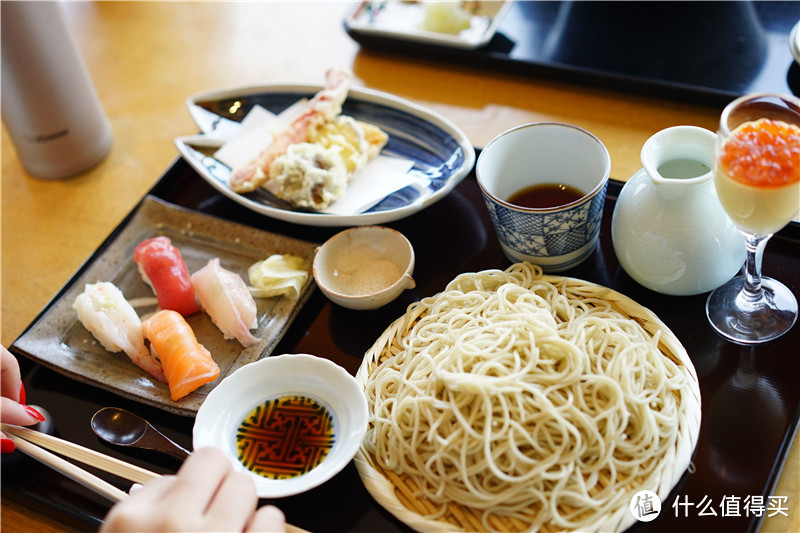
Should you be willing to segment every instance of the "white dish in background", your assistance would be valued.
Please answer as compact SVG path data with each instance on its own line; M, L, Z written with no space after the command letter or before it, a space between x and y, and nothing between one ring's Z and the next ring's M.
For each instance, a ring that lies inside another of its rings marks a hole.
M260 85L218 90L194 94L187 99L187 107L202 133L176 138L175 143L183 158L213 187L226 196L254 211L283 221L312 226L349 226L381 224L409 216L443 198L467 175L474 165L475 151L465 134L448 120L438 114L407 101L382 92L361 88L351 88L341 113L378 126L390 136L381 155L413 161L413 166L409 172L412 184L391 194L364 212L347 215L312 212L293 209L262 189L246 194L235 193L227 184L231 169L215 158L214 154L235 131L248 112L257 105L277 114L302 98L312 96L321 89L321 85Z
M477 2L477 11L471 15L469 28L455 34L426 30L421 27L425 16L425 2L369 1L361 2L343 21L348 31L369 35L388 37L458 48L473 49L483 46L489 42L495 34L500 21L511 4L511 0L490 0ZM454 5L455 1L448 4Z
M362 388L346 370L329 360L306 354L286 354L269 357L241 368L221 382L210 394L198 411L193 430L193 449L211 445L220 448L236 467L249 474L255 482L258 496L264 498L283 497L304 492L323 483L338 473L351 461L361 444L367 428L367 402ZM319 465L304 474L286 479L270 479L247 470L237 458L235 439L241 421L253 408L267 400L289 394L298 394L314 399L327 408L334 418L334 442L328 454Z
M796 62L800 64L800 20L793 28L790 34L789 41L789 46L793 56Z

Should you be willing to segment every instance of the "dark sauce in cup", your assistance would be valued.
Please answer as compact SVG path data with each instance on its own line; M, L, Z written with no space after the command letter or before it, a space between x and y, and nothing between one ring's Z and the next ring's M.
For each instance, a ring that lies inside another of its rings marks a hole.
M305 474L320 465L327 456L335 441L335 434L333 417L326 407L314 399L306 396L293 394L270 399L252 409L243 419L237 430L235 438L235 446L238 460L250 471L269 479L289 479Z
M582 198L584 193L573 187L566 185L554 183L545 183L527 187L513 194L508 198L507 202L521 207L536 208L551 208L569 204Z

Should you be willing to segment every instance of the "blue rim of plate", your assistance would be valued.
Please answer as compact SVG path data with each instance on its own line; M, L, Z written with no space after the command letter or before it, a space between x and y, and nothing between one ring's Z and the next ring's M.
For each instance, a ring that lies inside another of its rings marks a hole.
M215 189L253 211L288 222L314 226L346 226L378 224L400 219L415 213L444 197L470 172L475 162L475 150L464 133L441 115L405 100L382 92L361 88L352 88L344 104L342 113L378 126L388 133L389 139L381 154L412 160L414 164L410 172L415 179L413 184L391 194L363 213L348 215L337 215L296 210L283 207L261 190L246 194L235 193L227 184L231 169L214 158L213 153L253 106L259 105L276 114L300 99L312 96L322 88L318 85L259 85L198 93L187 98L186 105L202 133L174 139L176 146L184 159Z

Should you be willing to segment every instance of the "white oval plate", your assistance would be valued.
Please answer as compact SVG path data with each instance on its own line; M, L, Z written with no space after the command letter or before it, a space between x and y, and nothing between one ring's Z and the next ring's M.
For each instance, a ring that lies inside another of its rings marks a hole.
M221 193L253 211L284 221L311 226L347 226L381 224L406 217L444 198L469 172L475 163L475 151L465 134L441 115L405 100L382 92L361 88L352 88L341 113L378 126L389 135L388 143L381 152L384 156L401 158L415 162L410 172L415 183L389 195L365 212L351 215L339 215L294 210L278 203L263 190L241 195L227 185L231 169L213 157L214 153L232 133L254 105L259 105L276 114L302 98L311 97L323 87L316 85L260 85L199 93L187 98L187 106L202 134L176 138L175 143L182 156L207 182Z
M258 496L262 498L284 497L304 492L323 483L338 473L350 462L361 445L367 426L367 404L363 390L349 373L338 365L326 359L306 354L285 354L269 357L243 367L221 382L209 395L198 411L193 430L193 448L198 449L205 446L213 446L221 449L238 469L249 474L255 482ZM304 474L288 479L269 479L248 471L238 460L235 447L235 435L241 421L254 407L268 399L287 394L301 394L316 400L328 408L334 419L335 441L326 458L315 468Z
M487 44L495 34L500 22L511 4L511 0L484 1L477 4L477 12L472 14L470 27L456 35L423 30L418 26L424 17L424 4L416 2L378 2L366 1L359 3L343 21L347 32L386 37L463 49L475 49Z

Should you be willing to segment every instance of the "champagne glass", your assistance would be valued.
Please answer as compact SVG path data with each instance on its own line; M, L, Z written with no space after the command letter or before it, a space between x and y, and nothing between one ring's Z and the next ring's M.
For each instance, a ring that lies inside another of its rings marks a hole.
M800 209L800 99L788 95L770 94L752 94L743 96L729 103L722 112L718 133L714 180L719 199L724 209L745 237L747 256L744 275L737 276L711 293L706 301L706 312L712 326L724 337L741 344L762 343L778 337L790 329L798 316L797 300L790 290L779 281L761 275L761 262L765 246L772 235L790 222Z

